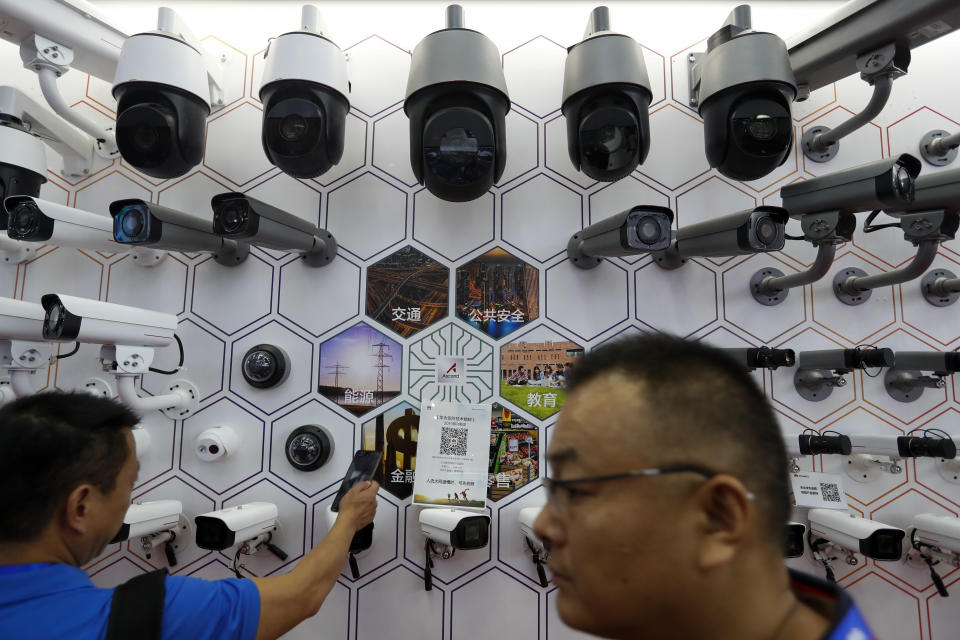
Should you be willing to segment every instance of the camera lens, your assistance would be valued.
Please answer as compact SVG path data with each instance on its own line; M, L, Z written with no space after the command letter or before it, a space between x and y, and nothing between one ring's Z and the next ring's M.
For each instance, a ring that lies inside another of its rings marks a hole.
M315 438L306 434L302 434L294 439L288 447L289 456L299 465L306 465L316 460L319 454L319 447Z
M324 113L321 107L313 102L302 98L289 98L278 101L271 107L264 118L263 131L266 146L279 155L286 156L300 155L308 152L318 144L323 130L323 119Z
M256 388L265 389L279 385L285 380L289 372L289 361L285 352L278 347L268 344L260 344L247 351L242 360L241 372L246 382Z
M120 230L128 239L137 239L145 229L146 225L146 215L141 205L128 205L123 207L117 216Z
M913 201L915 189L914 180L907 168L901 165L897 165L894 170L892 177L894 193L900 198L909 201Z
M294 141L299 139L306 134L308 127L306 120L300 114L291 114L286 116L280 121L279 130L281 137L288 141Z
M65 309L61 303L56 303L47 314L43 333L44 337L55 337L59 335L63 323L64 313Z
M287 438L285 451L288 462L295 468L302 471L309 471L317 469L327 462L332 452L332 442L328 432L315 425L304 425L295 429Z
M28 237L37 230L38 224L38 217L39 211L34 203L30 202L21 202L14 208L9 220L9 232L11 236L24 237Z
M633 170L639 163L640 135L636 118L630 109L621 106L607 107L588 104L582 110L588 114L582 119L579 132L581 151L581 170L593 179L609 181L617 179Z
M226 203L218 213L219 221L223 229L225 234L233 234L242 231L247 221L247 206L245 201L234 201Z
M211 455L215 455L219 453L219 446L215 444L212 444L208 446L208 451Z
M764 245L770 245L778 238L778 225L771 219L767 217L763 217L758 220L755 229L756 236L759 242Z
M169 108L158 103L141 103L128 108L121 113L117 121L117 140L122 156L135 166L148 168L162 165L166 160L176 126L176 118Z
M763 141L767 141L773 138L777 131L777 124L770 116L763 114L759 114L747 123L747 130L751 137L757 140Z
M654 244L660 238L661 232L660 226L656 221L649 217L647 217L636 225L636 232L641 241L646 244Z
M245 375L251 380L258 382L263 382L269 379L276 369L276 360L272 355L264 351L258 351L248 355L245 359L243 365Z

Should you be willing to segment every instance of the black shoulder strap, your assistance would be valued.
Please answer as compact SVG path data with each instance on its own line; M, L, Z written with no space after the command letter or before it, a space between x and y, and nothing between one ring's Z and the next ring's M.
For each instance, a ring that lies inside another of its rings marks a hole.
M165 581L167 574L166 568L134 577L115 589L112 601L105 640L160 640L165 596Z

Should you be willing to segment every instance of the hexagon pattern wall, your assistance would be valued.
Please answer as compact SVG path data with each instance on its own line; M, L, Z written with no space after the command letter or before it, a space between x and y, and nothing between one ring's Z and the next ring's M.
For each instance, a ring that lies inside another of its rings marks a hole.
M507 120L508 160L502 181L470 204L443 203L417 185L409 167L408 125L401 106L411 47L443 21L441 3L322 3L331 35L350 55L353 92L343 162L316 180L289 179L265 159L259 141L262 107L258 94L265 42L296 25L297 3L172 2L208 46L227 59L226 106L210 116L205 160L184 178L157 182L120 161L73 185L51 170L43 197L98 211L121 196L148 198L206 216L211 194L243 190L331 230L340 241L341 255L326 269L309 269L293 256L256 248L240 267L225 269L205 255L175 254L153 270L133 266L127 256L44 246L26 265L0 265L0 294L34 301L50 290L177 313L189 376L201 392L200 410L183 422L147 416L154 449L143 462L136 499L180 498L191 515L248 500L272 500L280 506L285 563L267 555L246 560L246 571L260 576L285 571L327 531L323 515L353 450L361 447L362 426L383 411L402 414L406 404L440 398L505 403L541 432L541 452L548 444L555 413L500 384L527 343L551 339L587 351L614 337L633 332L666 331L727 346L762 345L810 349L872 344L897 348L954 350L960 347L960 305L937 309L922 301L917 283L878 290L864 307L847 308L833 297L828 278L792 293L783 305L762 308L746 291L749 274L766 265L791 273L811 264L813 253L799 242L772 256L693 260L677 271L661 271L648 257L611 260L588 272L571 267L563 252L567 237L583 226L641 202L672 207L683 224L761 204L778 204L780 186L915 148L928 129L960 127L960 88L936 75L960 55L956 34L914 51L909 75L895 84L892 99L881 115L846 141L834 162L818 166L796 153L771 176L749 183L732 182L709 168L702 152L702 122L687 103L685 53L701 49L735 3L652 2L612 3L614 26L641 41L654 92L650 157L632 175L614 184L595 183L573 169L567 157L564 120L559 110L564 48L579 40L591 5L583 3L478 3L468 7L468 23L499 45L513 104ZM422 591L420 536L410 501L383 490L376 525L376 545L356 582L346 570L320 612L286 637L488 638L490 611L518 638L578 638L556 616L554 591L540 586L518 535L517 511L544 501L538 479L491 503L492 545L438 564L434 591ZM934 426L960 436L960 381L908 405L890 401L879 381L857 373L823 403L807 403L796 394L789 371L756 374L776 406L783 428L893 433ZM884 638L955 639L958 609L937 595L923 566L869 561L837 572ZM851 508L901 528L915 512L960 513L960 492L925 461L907 464L903 475L846 487ZM462 280L491 260L490 251L524 273L524 310L512 318L491 316ZM797 135L815 125L835 125L866 103L865 88L852 76L816 92L794 112ZM894 233L863 236L840 248L834 270L854 265L872 272L894 269L909 258L909 248ZM305 422L325 425L336 441L333 462L316 472L294 471L281 450L290 431ZM239 360L250 346L264 342L281 345L292 357L292 374L275 390L253 389L240 377ZM839 3L755 2L754 25L785 37ZM112 545L87 568L98 585L113 585L156 565L131 545ZM74 108L109 120L117 109L106 84L73 71L64 82ZM37 379L40 388L72 389L99 372L95 348L87 346ZM201 463L192 451L197 433L219 424L231 424L243 442L237 455L216 464ZM229 576L229 557L190 547L173 573L213 578ZM132 32L153 28L155 3L97 2ZM440 356L464 356L470 376L460 388L442 388L432 380L433 361ZM393 284L395 265L414 265L427 306L415 309ZM348 363L337 359L339 342L359 335L381 349L381 357ZM14 46L2 44L2 64L20 88L37 95L34 77L22 71ZM960 272L960 248L946 245L933 266ZM384 383L374 389L356 370L383 364ZM352 396L334 398L341 372L358 380ZM165 382L153 373L142 381L143 393L159 393ZM819 569L807 556L789 564L813 572ZM158 356L158 367L175 364L175 349ZM830 472L837 462L815 459L811 468ZM943 578L959 590L956 570Z

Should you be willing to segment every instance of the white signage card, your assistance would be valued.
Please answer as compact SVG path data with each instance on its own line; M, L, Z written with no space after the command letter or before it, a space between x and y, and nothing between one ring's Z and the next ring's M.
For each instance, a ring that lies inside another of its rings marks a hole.
M838 475L812 472L792 473L790 478L795 502L797 507L824 508L846 510L847 506L846 498L843 486L842 477Z
M491 406L487 404L470 404L427 402L422 405L418 435L416 472L414 480L413 504L482 510L486 504L489 456Z

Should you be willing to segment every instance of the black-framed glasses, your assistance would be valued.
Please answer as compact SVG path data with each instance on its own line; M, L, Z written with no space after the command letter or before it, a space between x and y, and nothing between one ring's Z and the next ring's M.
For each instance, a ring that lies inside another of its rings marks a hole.
M564 511L569 499L575 492L574 485L601 483L624 478L647 477L681 473L693 473L702 476L706 479L710 479L721 473L702 466L691 464L680 464L654 468L641 469L612 474L559 480L547 477L543 477L543 484L547 492L549 501L552 506L560 511ZM558 489L566 490L562 493Z

